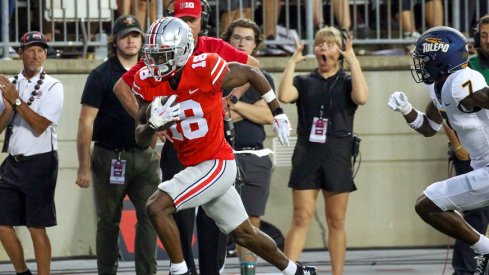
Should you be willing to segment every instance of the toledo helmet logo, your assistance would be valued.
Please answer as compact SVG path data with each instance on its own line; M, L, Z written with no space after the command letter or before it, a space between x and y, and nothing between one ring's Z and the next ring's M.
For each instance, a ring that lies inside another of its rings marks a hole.
M447 52L449 48L449 43L443 41L439 38L426 38L425 41L425 43L423 43L423 53L440 51L441 50L443 52Z

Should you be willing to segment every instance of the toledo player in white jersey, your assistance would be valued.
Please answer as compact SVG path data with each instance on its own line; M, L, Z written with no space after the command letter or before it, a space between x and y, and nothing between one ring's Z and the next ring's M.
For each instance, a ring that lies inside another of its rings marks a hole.
M489 246L489 239L472 228L455 210L460 211L469 210L489 205L489 90L483 76L478 72L468 67L468 47L466 38L457 30L447 27L436 27L428 30L417 40L416 47L412 53L413 61L411 72L415 82L433 85L430 94L432 101L428 105L424 113L413 108L403 92L394 92L389 99L388 106L394 110L402 113L408 125L418 132L427 137L433 136L440 130L443 120L456 132L462 144L468 151L472 160L471 165L475 171L431 184L417 200L415 208L419 216L427 223L439 231L469 244L478 255L477 266L475 274L488 274Z

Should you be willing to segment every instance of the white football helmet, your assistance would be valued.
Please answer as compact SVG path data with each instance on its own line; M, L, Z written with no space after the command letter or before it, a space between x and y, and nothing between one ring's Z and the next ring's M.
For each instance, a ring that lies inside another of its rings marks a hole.
M153 77L159 81L165 77L172 76L181 68L186 64L194 49L194 39L190 28L185 22L178 18L172 17L164 17L155 21L149 28L147 32L146 42L143 46L142 50L145 56L145 63Z

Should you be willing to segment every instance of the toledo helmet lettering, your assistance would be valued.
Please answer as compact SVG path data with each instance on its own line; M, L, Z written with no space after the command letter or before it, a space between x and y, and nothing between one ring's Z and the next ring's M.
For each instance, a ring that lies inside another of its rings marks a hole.
M411 72L414 79L417 83L423 82L427 84L431 84L456 71L467 67L468 59L468 43L464 35L457 30L449 27L442 26L432 28L426 31L418 40L415 48L411 54L413 61L411 68Z
M437 38L427 38L425 39L426 43L423 44L423 52L425 53L430 52L434 52L439 51L448 52L450 44L449 46L449 44L442 41L441 39Z

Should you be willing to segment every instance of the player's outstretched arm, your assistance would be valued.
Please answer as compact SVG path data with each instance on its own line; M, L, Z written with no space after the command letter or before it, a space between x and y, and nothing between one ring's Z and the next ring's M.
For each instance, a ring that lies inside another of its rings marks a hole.
M265 76L261 72L259 69L237 63L231 63L228 63L228 70L221 84L222 88L232 88L240 86L246 83L250 83L262 97L265 101L272 112L274 119L272 126L281 144L285 145L289 145L289 137L291 132L291 128L289 120L287 116L283 111L276 97L274 92Z
M387 105L393 110L402 113L408 125L415 130L424 136L429 137L435 135L439 131L442 126L442 118L438 111L431 101L426 108L426 114L415 109L409 102L406 95L400 91L395 91L390 97Z

